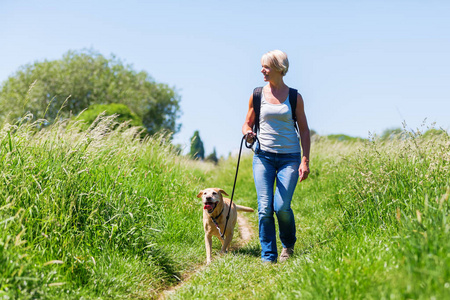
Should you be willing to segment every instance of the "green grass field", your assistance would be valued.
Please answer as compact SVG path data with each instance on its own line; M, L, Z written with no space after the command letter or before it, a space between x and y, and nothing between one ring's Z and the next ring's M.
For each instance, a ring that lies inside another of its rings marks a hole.
M231 194L237 158L230 158L217 166L188 160L177 155L163 135L139 141L136 129L112 126L114 119L104 118L88 130L82 130L78 123L61 122L38 132L39 123L26 122L16 126L4 125L0 131L0 299L109 299L132 298L146 299L159 297L162 291L178 284L187 273L193 275L174 292L163 295L176 299L257 299L446 299L450 293L450 240L449 236L450 140L447 134L425 135L407 134L389 141L338 141L321 138L313 141L310 178L298 185L293 202L298 238L294 257L287 262L270 265L260 263L256 213L246 215L254 227L255 235L250 243L226 255L219 255L219 241L214 242L214 260L210 266L204 268L205 256L202 222L202 205L195 195L204 187L221 187ZM242 158L234 200L238 203L256 208L256 198L251 169L251 154Z
M392 141L338 142L323 139L315 141L312 149L311 174L308 180L298 185L293 203L296 219L298 238L295 257L287 262L274 265L263 265L259 259L259 246L257 237L248 245L230 255L220 257L206 270L198 273L171 297L178 299L196 298L205 299L223 298L232 299L289 299L293 298L310 299L446 299L450 293L450 223L448 219L449 207L448 200L449 190L450 140L447 134L424 137L418 133L406 135ZM255 207L255 191L252 184L251 157L246 157L241 165L236 194L239 203ZM235 161L224 164L208 184L223 187L227 190L232 189ZM256 229L257 219L255 213L251 218Z
M203 250L199 246L203 241L202 228L198 225L201 219L201 207L192 197L198 190L200 178L193 173L204 173L200 168L190 169L192 163L176 155L163 136L141 141L135 139L136 129L119 128L110 130L113 119L105 118L88 131L80 131L77 124L57 124L45 130L36 132L37 124L26 123L19 126L5 126L0 132L0 227L0 297L15 299L60 298L146 298L154 296L159 290L177 282L184 272L203 262Z

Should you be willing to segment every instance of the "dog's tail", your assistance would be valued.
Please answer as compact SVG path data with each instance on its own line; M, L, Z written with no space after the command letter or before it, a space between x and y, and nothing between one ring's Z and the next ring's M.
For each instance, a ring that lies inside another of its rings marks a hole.
M254 212L254 209L253 209L249 207L238 205L236 205L236 210L239 211L250 212Z

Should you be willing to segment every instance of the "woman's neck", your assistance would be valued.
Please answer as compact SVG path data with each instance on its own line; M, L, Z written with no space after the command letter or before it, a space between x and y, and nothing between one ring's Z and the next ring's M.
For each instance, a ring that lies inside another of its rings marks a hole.
M271 90L275 92L277 92L283 90L287 87L282 78L278 81L270 81L268 85Z

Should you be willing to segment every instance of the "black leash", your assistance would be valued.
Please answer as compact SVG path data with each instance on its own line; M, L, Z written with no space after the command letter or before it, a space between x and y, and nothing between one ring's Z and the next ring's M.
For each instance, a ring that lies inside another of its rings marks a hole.
M255 135L252 143L248 143L247 138L247 134L245 134L242 139L241 141L240 148L237 165L233 188L231 197L230 202L229 210L226 219L225 227L224 228L223 233L221 233L219 228L219 233L221 234L221 238L224 239L224 237L226 230L228 221L230 214L231 208L233 201L234 193L237 179L240 161L242 150L244 139L246 148L251 149L257 139L259 143L259 141Z

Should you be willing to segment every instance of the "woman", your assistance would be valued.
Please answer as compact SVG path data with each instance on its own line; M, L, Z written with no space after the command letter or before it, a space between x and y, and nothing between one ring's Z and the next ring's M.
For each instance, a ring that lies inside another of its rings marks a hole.
M279 233L283 248L279 261L287 260L293 253L296 236L295 220L291 206L292 197L298 180L303 181L308 177L309 169L310 134L304 109L303 98L295 91L292 95L296 95L296 106L294 115L291 109L289 98L290 90L283 80L288 70L289 64L287 55L279 50L274 50L263 55L261 61L264 80L267 84L262 89L260 101L255 99L255 103L260 103L259 116L256 116L253 99L254 95L250 97L248 110L242 132L247 135L247 141L252 142L257 134L259 143L257 144L253 161L253 171L258 203L259 233L262 250L261 257L264 262L276 262L278 255L276 241L276 232L273 212L277 216L279 227ZM296 117L301 143L301 148L294 122L292 117ZM254 133L255 120L259 120L259 127ZM276 187L274 192L274 184L276 180ZM303 149L303 156L300 154Z

